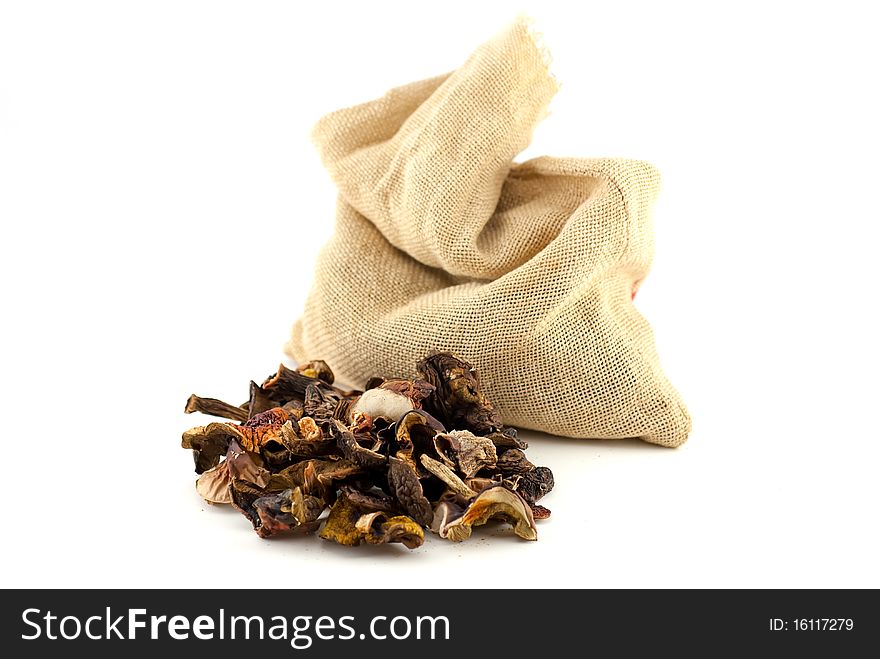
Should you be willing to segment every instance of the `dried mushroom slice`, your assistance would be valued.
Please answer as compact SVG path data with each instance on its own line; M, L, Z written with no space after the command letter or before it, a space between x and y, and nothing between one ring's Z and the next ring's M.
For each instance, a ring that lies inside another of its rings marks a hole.
M498 458L496 466L503 475L507 476L527 473L535 469L535 465L530 462L523 451L519 449L513 448L504 451Z
M235 421L242 422L247 420L248 414L247 410L229 404L217 399L211 398L203 398L196 395L192 394L187 401L184 411L187 414L198 412L209 415L229 419Z
M532 504L551 491L555 483L552 471L546 467L536 467L531 471L519 476L514 477L514 485L513 489L525 499L528 503Z
M327 459L311 459L301 461L272 474L267 489L271 491L280 491L287 488L298 487L302 488L304 494L332 501L335 494L335 483L362 473L362 469L349 460Z
M305 417L298 420L299 437L308 441L319 441L323 439L324 435L322 430L315 422L313 418L309 417Z
M305 417L296 425L289 421L281 427L281 442L290 455L299 458L307 458L330 455L336 451L336 440L332 438L325 438L322 432L309 417ZM302 423L306 419L311 420L311 425ZM308 436L303 436L302 430L304 426Z
M479 471L484 468L494 469L498 460L494 443L485 437L479 437L468 431L458 431L454 430L447 433L439 433L433 439L436 452L440 455L443 462L450 466L454 465L465 478L473 477Z
M523 450L528 449L528 442L519 438L516 429L512 428L505 428L503 431L490 433L485 436L494 443L498 452L502 452L507 449L512 448L517 448Z
M465 511L465 507L460 505L456 501L443 500L438 502L434 508L434 513L432 522L430 529L445 539L447 536L446 528L453 522L461 517Z
M256 453L275 452L284 450L283 441L281 431L282 424L273 424L250 426L234 426L226 424L210 424L208 425L226 425L231 435L244 450Z
M424 532L420 525L407 516L401 515L390 517L381 512L373 512L361 516L355 525L365 541L370 544L402 543L409 549L414 549L422 545L424 541Z
M350 485L341 485L340 492L358 506L362 510L370 512L374 512L395 513L399 512L396 500L392 497L386 495L380 491L375 492L371 489L358 489Z
M477 492L468 487L450 468L441 462L431 458L428 454L423 454L420 459L423 466L432 474L445 483L450 490L466 500L470 500L477 496Z
M467 479L465 480L465 484L471 489L478 493L484 490L502 484L502 476L498 476L493 478L483 477L478 477Z
M384 468L387 462L388 458L381 454L367 448L360 446L355 437L340 421L334 421L334 427L337 445L340 450L346 459L355 464L364 468L371 469L377 469Z
M436 434L445 432L445 428L438 421L422 410L410 410L388 428L389 434L392 429L397 457L401 457L402 452L414 462L417 457L423 453L433 451L433 439ZM379 437L385 436L385 432L380 432Z
M527 540L537 540L537 532L532 511L524 500L514 492L502 486L496 486L483 491L471 503L463 515L440 529L440 535L458 543L470 537L473 527L485 524L490 519L500 519L513 525L515 534Z
M293 531L312 532L319 526L315 523L323 507L323 502L314 503L313 497L304 497L298 488L258 498L252 503L258 522L255 526L255 530L260 537L266 538L285 532Z
M228 463L225 461L220 463L216 466L202 473L196 481L196 490L203 499L209 503L216 504L232 504L232 499L229 490L232 479L228 470Z
M332 420L339 401L339 397L335 393L313 383L307 386L305 390L303 407L305 416L313 417L319 423L328 423Z
M304 412L303 401L297 400L286 402L282 407L288 414L289 418L298 421L303 418Z
M230 494L232 506L248 518L255 529L261 524L259 516L253 507L253 503L257 500L269 494L266 489L260 487L253 483L240 479L233 479L230 486Z
M256 414L252 416L240 425L244 427L253 427L281 425L289 420L289 413L281 407L274 407Z
M476 433L484 434L499 430L503 427L497 408L481 393L478 373L474 367L451 353L436 352L417 363L417 369L420 376L435 387L436 391L426 403L426 407L448 427L469 430Z
M543 506L535 504L530 504L531 511L535 520L544 519L548 519L551 515L551 510Z
M362 534L356 525L361 516L361 512L355 504L345 496L340 496L333 505L325 524L319 534L322 539L329 540L348 546L355 546L361 543Z
M302 400L308 387L314 385L325 386L329 389L329 383L325 383L317 377L311 377L280 364L277 372L266 379L261 386L266 395L282 404L292 400Z
M322 360L313 360L299 366L294 370L307 378L319 379L329 385L333 385L335 378L334 373L326 362Z
M231 440L228 449L224 463L227 467L231 479L242 479L253 483L260 487L266 487L272 474L262 466L262 460L258 454L244 451L235 440Z
M192 450L195 464L195 470L197 474L201 474L217 465L222 455L227 451L230 441L240 439L241 433L234 429L238 427L224 423L216 422L203 426L195 427L183 433L181 444L183 448Z
M247 404L248 416L249 418L275 407L279 405L282 401L274 399L258 385L252 380L249 386L249 399Z
M403 508L415 521L424 526L429 526L433 518L433 513L430 502L425 498L418 475L403 461L393 457L389 457L388 481L393 493Z

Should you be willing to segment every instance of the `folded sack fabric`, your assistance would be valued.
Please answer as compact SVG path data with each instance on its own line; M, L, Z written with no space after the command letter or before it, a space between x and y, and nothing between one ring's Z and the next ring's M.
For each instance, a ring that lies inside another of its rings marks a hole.
M361 387L375 373L411 376L417 360L432 349L453 351L478 367L485 390L507 423L574 438L634 438L673 447L686 440L692 424L683 402L661 370L650 327L631 302L634 290L647 274L654 249L650 213L658 191L659 173L645 161L540 157L517 165L512 160L526 146L557 87L526 23L517 22L480 47L456 72L393 89L379 99L329 114L315 127L314 140L339 192L335 234L320 253L314 282L303 316L296 322L287 351L298 362L318 357L333 364L340 379Z

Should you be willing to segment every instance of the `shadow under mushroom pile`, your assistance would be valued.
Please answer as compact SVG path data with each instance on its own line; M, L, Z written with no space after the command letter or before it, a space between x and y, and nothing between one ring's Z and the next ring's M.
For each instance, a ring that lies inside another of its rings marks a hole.
M319 537L345 545L399 543L413 549L424 543L424 527L453 542L468 539L474 527L496 518L509 523L520 538L537 540L535 520L549 517L550 511L536 503L555 484L550 469L533 465L523 451L527 446L512 428L505 428L494 406L481 393L477 371L469 364L449 353L434 353L417 363L418 377L413 380L372 378L363 391L345 391L334 386L334 374L324 361L308 362L294 370L283 366L260 385L250 382L250 399L239 407L214 399L191 396L184 410L232 419L194 428L184 433L181 446L194 452L198 491L207 502L232 505L249 519L258 535L265 538L282 533L313 533L321 527Z

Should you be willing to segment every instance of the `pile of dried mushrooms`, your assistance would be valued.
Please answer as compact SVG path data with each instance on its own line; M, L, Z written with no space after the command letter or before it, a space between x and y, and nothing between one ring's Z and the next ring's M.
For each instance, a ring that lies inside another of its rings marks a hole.
M509 523L520 538L537 540L535 520L549 517L550 511L536 502L555 485L550 469L533 465L523 452L527 446L512 428L504 428L495 406L481 393L478 374L470 364L449 353L432 353L417 364L418 377L411 380L372 378L362 391L345 391L333 386L335 376L324 361L309 362L293 370L283 366L260 385L250 382L250 399L240 407L192 394L184 410L230 419L194 428L183 433L182 446L193 451L199 495L212 504L231 504L249 519L258 535L265 538L283 533L312 533L344 545L401 543L412 550L424 542L424 527L456 543L470 537L473 528L495 518Z

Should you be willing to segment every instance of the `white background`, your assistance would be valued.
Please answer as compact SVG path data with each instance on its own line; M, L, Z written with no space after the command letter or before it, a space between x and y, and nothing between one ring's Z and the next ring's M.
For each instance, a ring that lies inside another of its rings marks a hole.
M878 127L876 22L863 3L740 3L528 2L468 2L438 3L8 2L0 10L0 254L3 445L2 586L289 586L878 587L878 353L877 349ZM524 159L535 155L624 156L651 160L665 176L655 216L657 260L635 303L653 324L664 368L689 405L695 423L690 442L675 451L633 442L576 441L528 434L531 460L553 467L558 486L543 502L554 511L531 544L492 528L460 546L433 539L412 553L399 546L347 549L309 536L262 542L238 513L204 505L194 491L191 457L179 448L180 431L204 421L181 413L190 392L242 402L248 381L270 374L308 291L315 252L332 230L334 192L307 137L322 113L381 95L388 87L451 70L520 10L537 18L563 86Z

